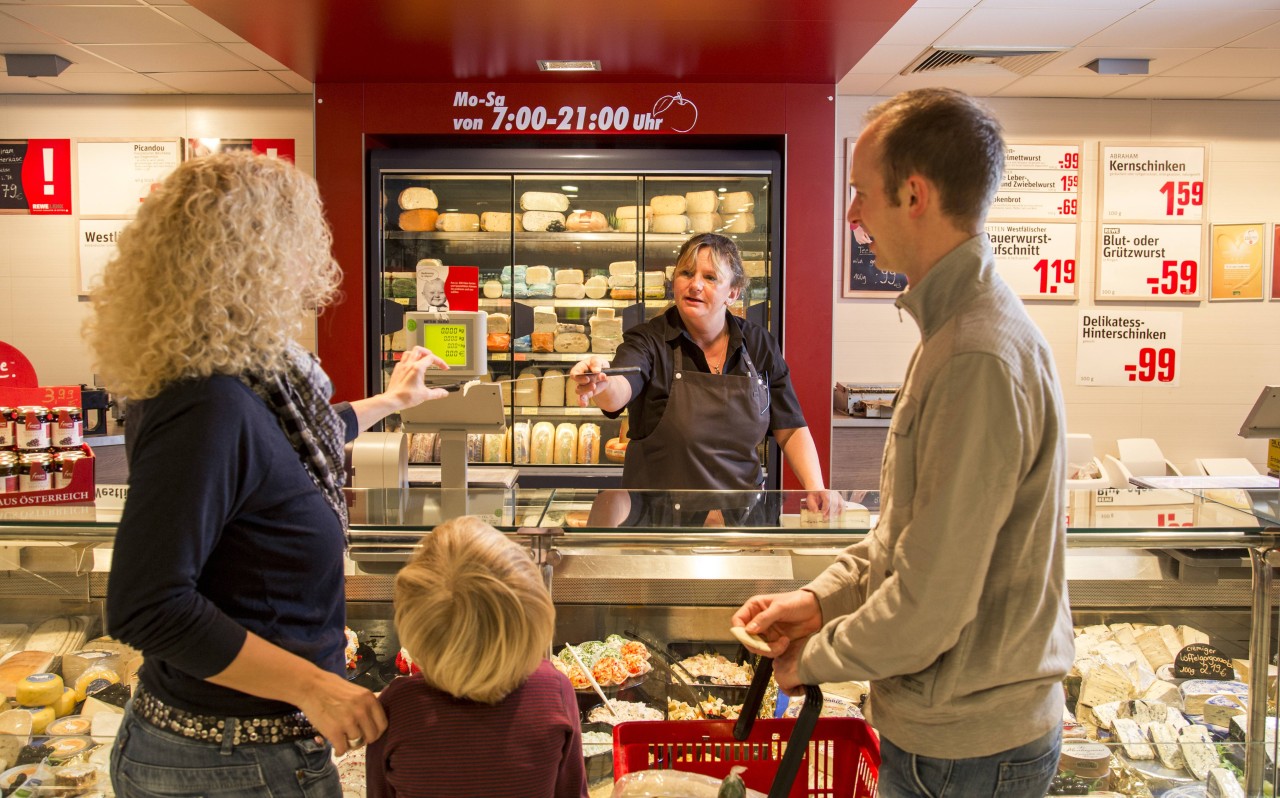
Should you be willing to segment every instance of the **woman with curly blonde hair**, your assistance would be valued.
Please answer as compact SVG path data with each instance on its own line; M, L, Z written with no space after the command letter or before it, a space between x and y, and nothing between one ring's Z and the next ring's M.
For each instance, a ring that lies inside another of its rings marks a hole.
M180 165L142 204L90 298L95 312L85 333L107 387L128 399L129 498L116 534L107 605L108 631L146 655L112 755L112 780L117 796L234 794L337 796L341 793L329 749L340 754L379 737L387 724L373 694L345 680L344 552L347 518L343 487L343 444L384 416L445 394L424 384L424 370L445 363L420 346L404 354L381 395L331 406L332 387L316 359L295 342L305 317L332 298L340 276L315 182L286 162L239 152L199 158Z

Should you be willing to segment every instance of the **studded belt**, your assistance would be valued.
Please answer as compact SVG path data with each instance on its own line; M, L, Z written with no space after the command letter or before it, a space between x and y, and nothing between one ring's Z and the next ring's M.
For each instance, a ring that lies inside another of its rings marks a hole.
M319 735L301 711L283 715L247 718L194 713L166 704L138 683L132 701L132 710L134 715L158 728L187 738L221 744L229 733L233 745L281 743Z

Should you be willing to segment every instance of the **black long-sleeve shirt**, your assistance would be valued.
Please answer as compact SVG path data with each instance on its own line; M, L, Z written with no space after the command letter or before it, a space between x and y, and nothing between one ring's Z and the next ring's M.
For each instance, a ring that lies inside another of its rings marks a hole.
M218 376L175 383L153 398L130 407L129 492L115 541L107 598L107 631L145 653L141 681L164 702L196 712L247 716L292 712L287 704L251 696L204 680L226 668L239 652L249 631L333 673L344 674L344 535L338 518L306 471L270 409L236 377ZM354 411L345 404L336 406L346 424L348 440L358 432Z

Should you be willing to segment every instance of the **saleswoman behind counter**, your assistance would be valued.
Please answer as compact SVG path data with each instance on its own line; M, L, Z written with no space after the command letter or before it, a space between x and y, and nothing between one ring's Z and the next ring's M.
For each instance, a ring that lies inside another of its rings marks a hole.
M826 496L818 455L789 378L789 369L775 340L763 327L731 315L728 309L748 284L738 248L731 239L712 233L691 237L680 250L673 280L674 304L661 315L628 331L611 362L614 367L637 366L639 373L609 376L599 373L611 360L593 354L572 367L581 407L592 401L613 419L627 409L632 440L627 446L622 483L627 488L703 490L754 490L764 482L757 447L771 431L803 489Z

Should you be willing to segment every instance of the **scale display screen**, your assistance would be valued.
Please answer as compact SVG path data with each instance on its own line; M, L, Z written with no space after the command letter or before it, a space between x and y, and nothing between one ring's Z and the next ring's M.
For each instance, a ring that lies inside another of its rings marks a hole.
M428 349L445 361L450 370L428 372L428 382L436 381L431 375L438 375L438 379L456 380L482 376L487 373L486 352L486 315L482 312L465 312L455 311L445 314L411 311L406 314L405 327L409 346L420 345Z
M438 323L440 324L424 324L423 329L423 346L439 356L451 367L465 367L468 359L468 340L466 326L459 324Z

